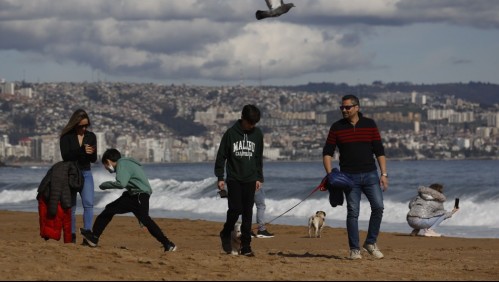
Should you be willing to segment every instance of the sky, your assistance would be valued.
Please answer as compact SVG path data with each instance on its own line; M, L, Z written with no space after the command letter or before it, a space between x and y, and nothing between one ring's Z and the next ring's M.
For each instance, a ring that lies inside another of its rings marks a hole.
M5 0L0 0L0 78L9 81L46 82L86 82L106 81L171 84L187 84L213 86L224 85L297 85L312 82L325 82L354 84L370 84L375 81L388 82L409 82L417 84L484 82L499 84L499 0L287 0L297 6L279 17L256 20L255 11L268 9L265 0Z

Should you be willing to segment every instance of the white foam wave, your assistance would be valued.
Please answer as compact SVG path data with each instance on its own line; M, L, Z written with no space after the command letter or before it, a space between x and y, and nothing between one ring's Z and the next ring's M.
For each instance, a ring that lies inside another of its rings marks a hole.
M10 204L21 203L23 202L36 200L37 189L32 189L30 190L3 190L0 194L0 204Z
M227 201L218 197L215 186L216 178L210 177L199 181L183 181L154 179L150 181L153 188L153 194L150 201L150 209L163 212L174 211L183 211L201 214L207 213L223 215L227 212ZM346 220L346 204L333 208L329 204L327 197L318 199L308 199L292 209L290 209L302 200L297 198L280 200L272 199L266 199L266 220L269 221L281 215L304 218L304 223L307 218L318 210L326 211L328 219L342 221ZM496 215L499 211L497 203L493 201L478 201L474 199L461 199L461 209L450 219L443 222L445 226L475 226L496 228L499 224L499 219ZM7 189L0 192L0 205L21 204L36 200L37 188L31 189ZM98 173L94 175L96 198L97 202L93 205L97 208L103 208L122 194L124 190L110 190L102 191L97 187L101 182L115 179L109 174ZM385 200L385 207L383 219L383 223L405 224L408 204L389 200ZM368 222L370 214L369 202L362 199L359 220ZM448 210L452 209L452 203L446 203L444 207ZM206 189L213 185L213 191Z
M156 191L160 192L173 192L181 196L189 196L201 192L206 188L215 184L217 178L213 177L208 178L198 181L179 181L172 179L163 180L161 179L155 179L149 180L154 194Z

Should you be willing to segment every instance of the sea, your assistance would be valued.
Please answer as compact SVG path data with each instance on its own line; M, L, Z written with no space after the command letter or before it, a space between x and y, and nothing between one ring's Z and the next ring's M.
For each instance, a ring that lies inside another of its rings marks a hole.
M422 185L428 186L433 183L442 183L447 200L444 204L445 210L452 210L455 198L460 198L460 210L451 218L442 223L437 231L447 237L481 238L499 238L499 160L388 160L389 188L384 193L384 212L381 231L409 234L412 230L406 223L409 202L417 193L417 188ZM266 221L269 225L270 232L272 224L280 224L302 226L307 230L308 218L319 210L326 211L326 225L335 228L345 228L346 214L346 204L332 208L328 200L328 191L315 190L325 175L322 161L315 162L264 162L264 187L266 194ZM213 163L166 163L164 164L144 164L153 192L150 202L150 213L152 217L216 221L222 224L225 220L227 208L227 200L218 197ZM51 166L39 166L0 167L0 210L37 212L37 187ZM97 187L103 182L114 179L114 175L107 172L102 165L92 165L95 188L95 214L99 213L109 203L121 195L122 190L101 190ZM367 230L370 213L369 204L363 194L358 229ZM78 196L77 214L82 214L81 201Z

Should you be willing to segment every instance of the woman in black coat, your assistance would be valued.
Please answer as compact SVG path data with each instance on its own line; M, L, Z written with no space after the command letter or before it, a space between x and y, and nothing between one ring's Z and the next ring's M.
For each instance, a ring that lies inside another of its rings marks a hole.
M94 192L94 185L93 176L91 172L91 163L95 163L97 159L97 152L96 147L97 143L95 134L87 129L92 125L88 115L83 109L77 109L72 115L67 124L62 131L60 137L60 149L63 161L76 161L78 166L82 172L84 180L84 186L80 193L83 209L83 221L85 230L91 230L93 218ZM75 222L76 202L76 193L72 192L72 228L73 242L76 242L76 226Z

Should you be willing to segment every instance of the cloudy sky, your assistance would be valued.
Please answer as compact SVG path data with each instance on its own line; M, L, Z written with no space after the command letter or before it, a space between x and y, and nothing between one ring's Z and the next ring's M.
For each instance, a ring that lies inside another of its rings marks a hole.
M104 80L129 82L180 83L203 85L233 85L241 83L248 85L294 85L312 82L329 82L355 84L377 81L394 82L432 83L477 81L499 83L499 0L290 0L297 6L281 17L255 20L255 10L268 8L263 0L0 0L0 78L10 81L50 82L69 81L75 82Z

